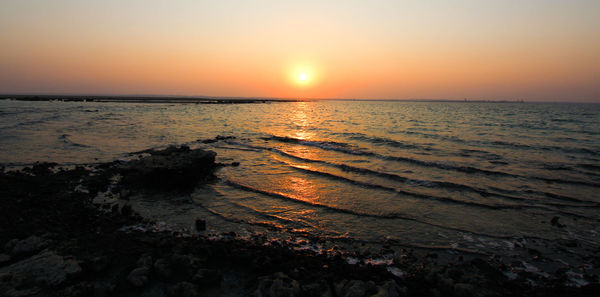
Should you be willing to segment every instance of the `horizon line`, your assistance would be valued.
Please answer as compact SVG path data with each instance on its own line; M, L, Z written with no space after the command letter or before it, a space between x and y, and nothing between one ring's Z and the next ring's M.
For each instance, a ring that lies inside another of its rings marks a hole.
M398 101L441 102L495 102L518 103L600 103L600 99L576 100L534 100L522 98L498 99L470 98L466 97L462 99L438 98L344 98L302 97L286 97L252 96L221 96L199 95L156 94L136 94L132 93L126 94L79 93L55 93L51 92L47 93L23 93L17 92L15 93L0 93L0 99L14 99L26 97L52 97L50 99L61 99L56 97L84 97L99 98L104 97L113 99L124 98L136 98L140 99L144 98L151 99L189 99L212 100L254 100L277 101Z

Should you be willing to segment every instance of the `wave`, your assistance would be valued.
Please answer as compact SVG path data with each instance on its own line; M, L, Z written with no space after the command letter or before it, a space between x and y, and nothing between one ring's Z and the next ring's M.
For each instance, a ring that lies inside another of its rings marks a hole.
M514 237L512 236L507 236L497 235L463 229L462 228L454 227L423 221L416 218L394 213L390 214L374 214L356 211L340 208L318 203L313 203L303 200L291 197L282 193L278 192L261 189L230 180L225 181L225 183L232 187L250 192L256 193L283 200L295 202L323 209L329 211L364 217L369 217L381 219L397 219L411 221L426 225L435 227L446 230L470 233L476 235L506 239Z
M512 149L554 151L567 153L584 154L594 155L595 156L600 155L600 148L594 149L575 147L561 147L557 146L535 145L536 146L521 143L498 140L489 141L483 140L470 140L454 136L426 133L418 131L396 131L390 132L395 134L416 135L425 138L434 139L463 144L469 146L489 147L493 146Z
M435 168L473 174L481 174L491 176L499 176L513 178L522 178L539 180L550 183L557 183L583 185L594 187L600 187L600 183L588 182L589 181L559 179L534 176L526 176L507 172L484 169L470 166L464 166L446 163L427 161L406 157L384 155L369 151L344 143L328 141L311 141L288 137L271 136L262 139L291 143L294 143L307 146L317 147L321 149L340 152L348 154L368 156L384 160L394 161L408 163L430 168Z
M432 188L444 188L452 190L467 191L481 195L483 197L489 197L491 196L516 201L525 201L535 203L540 202L534 199L515 196L521 194L512 190L490 187L495 193L484 189L456 183L440 181L419 180L413 179L396 174L388 173L365 168L342 164L321 160L311 159L294 155L279 149L252 145L235 142L231 144L234 144L251 148L255 150L262 150L271 151L283 156L303 162L310 163L318 163L337 168L344 171L357 173L367 175L375 176L411 185L417 185ZM583 205L561 205L572 207L591 207L600 206L600 203L576 198L548 193L542 191L526 190L525 193L532 194L536 194L540 196L573 202L587 203Z
M77 143L72 141L67 137L71 136L68 134L62 134L57 138L61 140L66 144L76 147L90 148L91 146L86 145Z

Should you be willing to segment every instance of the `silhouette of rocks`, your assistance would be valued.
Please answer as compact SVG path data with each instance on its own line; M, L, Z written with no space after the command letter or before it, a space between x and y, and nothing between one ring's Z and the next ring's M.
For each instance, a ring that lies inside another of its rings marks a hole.
M215 161L216 153L199 149L192 150L186 146L177 147L171 146L163 150L152 150L147 152L151 155L136 160L132 160L121 165L118 170L122 177L121 184L129 188L146 189L166 191L190 191L201 181L208 181L214 178L214 171L216 167Z

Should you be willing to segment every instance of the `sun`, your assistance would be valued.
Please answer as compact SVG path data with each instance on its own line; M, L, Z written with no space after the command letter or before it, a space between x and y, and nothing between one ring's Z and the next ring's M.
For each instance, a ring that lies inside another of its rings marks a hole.
M289 68L287 75L289 83L295 87L304 89L313 87L319 80L319 74L314 67L314 66L306 64L301 65L297 65Z

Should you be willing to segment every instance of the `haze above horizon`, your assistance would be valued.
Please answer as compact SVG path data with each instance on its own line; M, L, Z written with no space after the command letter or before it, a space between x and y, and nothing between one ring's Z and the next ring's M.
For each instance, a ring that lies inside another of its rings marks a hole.
M57 94L146 94L191 96L305 98L405 99L416 98L548 101L577 101L600 102L600 17L600 1L465 1L368 1L233 1L183 1L175 3L157 0L135 1L9 1L0 2L0 93Z

